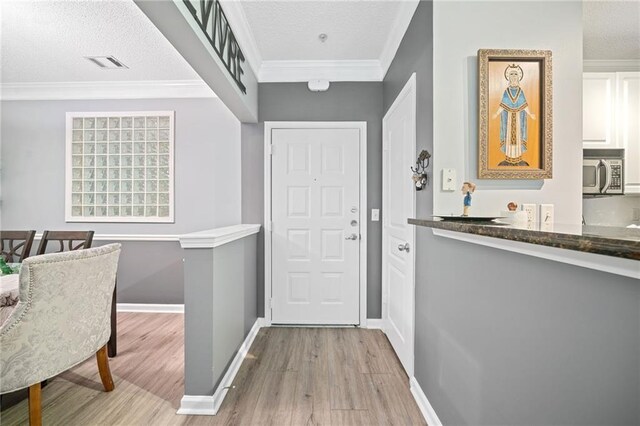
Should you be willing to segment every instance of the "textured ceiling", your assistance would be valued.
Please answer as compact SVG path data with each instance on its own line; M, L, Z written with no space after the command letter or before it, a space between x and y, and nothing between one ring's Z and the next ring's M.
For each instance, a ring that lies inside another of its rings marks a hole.
M263 60L378 60L390 34L394 30L393 26L400 9L400 1L352 1L241 1L246 17ZM321 32L328 35L326 42L321 43L318 37ZM401 28L403 33L407 28Z
M590 60L607 59L640 59L640 1L636 0L624 1L591 1L583 2L584 42L584 59Z
M169 80L192 80L200 78L131 0L1 0L1 35L0 54L3 83L34 82ZM250 28L263 60L378 60L393 28L401 6L399 0L284 1L241 1ZM589 1L584 1L584 59L640 59L640 1ZM83 56L99 56L113 55L130 68L125 70L103 70L86 60ZM329 35L324 44L317 39L320 32Z
M1 0L1 59L3 83L40 82L115 81L159 80L199 80L200 78L135 4L130 0L69 0L11 1ZM111 56L121 60L130 69L103 70L83 57L87 56Z

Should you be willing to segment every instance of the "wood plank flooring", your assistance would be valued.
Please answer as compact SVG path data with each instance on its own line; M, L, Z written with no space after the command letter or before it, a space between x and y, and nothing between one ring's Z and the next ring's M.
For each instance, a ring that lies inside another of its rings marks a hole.
M119 354L109 361L116 388L111 394L103 391L94 357L51 380L42 393L44 425L278 425L426 425L410 393L408 379L384 334L377 330L346 328L267 328L261 329L238 373L217 416L184 416L175 414L183 394L183 315L177 314L119 313L118 318ZM28 404L24 401L0 413L0 423L4 426L24 425L28 423Z

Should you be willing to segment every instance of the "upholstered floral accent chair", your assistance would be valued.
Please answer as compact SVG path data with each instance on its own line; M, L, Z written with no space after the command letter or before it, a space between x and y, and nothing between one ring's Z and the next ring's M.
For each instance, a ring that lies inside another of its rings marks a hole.
M24 260L19 277L19 300L10 316L0 328L0 395L29 386L29 417L31 425L40 425L42 421L41 408L41 382L75 366L95 354L102 383L107 392L112 391L114 387L108 363L106 344L110 336L110 312L120 250L120 244L110 244L96 248L35 256Z

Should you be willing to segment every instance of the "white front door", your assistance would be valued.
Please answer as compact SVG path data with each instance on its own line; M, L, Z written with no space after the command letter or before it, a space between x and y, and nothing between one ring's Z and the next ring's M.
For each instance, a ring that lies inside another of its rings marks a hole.
M271 203L272 230L271 239L272 254L271 258L272 284L271 294L272 324L359 324L360 207L360 130L356 128L292 128L271 130L272 153L271 158L271 174L272 178Z
M414 353L414 278L415 242L414 227L407 224L407 219L415 216L415 188L410 167L416 163L416 105L415 74L413 74L383 119L383 250L382 254L383 306L383 328L409 377L413 377Z

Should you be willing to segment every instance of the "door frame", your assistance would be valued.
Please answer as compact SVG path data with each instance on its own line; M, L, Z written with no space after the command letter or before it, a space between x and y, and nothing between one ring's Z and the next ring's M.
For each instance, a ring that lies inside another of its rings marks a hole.
M359 184L360 198L360 210L359 215L360 227L359 254L360 258L359 273L359 318L360 322L359 327L367 327L367 240L368 213L367 198L367 125L366 121L279 121L265 121L264 126L264 226L265 230L264 247L264 320L266 325L271 325L272 265L272 242L271 199L272 180L271 165L271 150L272 130L277 129L358 129L360 136L359 140L360 164Z
M398 108L398 106L407 96L411 97L415 106L412 110L414 121L416 128L413 133L413 151L417 153L417 104L416 73L414 72L408 80L382 119L383 159L382 207L383 211L382 232L382 315L383 331L387 334L388 306L388 290L389 284L386 278L388 266L385 261L385 253L387 249L388 232L385 226L386 215L384 210L386 206L387 192L387 181L388 177L385 168L385 159L388 142L385 130L385 123L389 115ZM410 378L414 376L415 366L415 297L416 233L415 226L410 225L412 230L409 237L410 250L409 254L412 258L413 262L413 267L409 272L412 289L412 297L409 303L411 311L411 334L410 351L411 355L410 364L407 368L407 373ZM414 190L412 200L412 217L416 218L416 194Z

